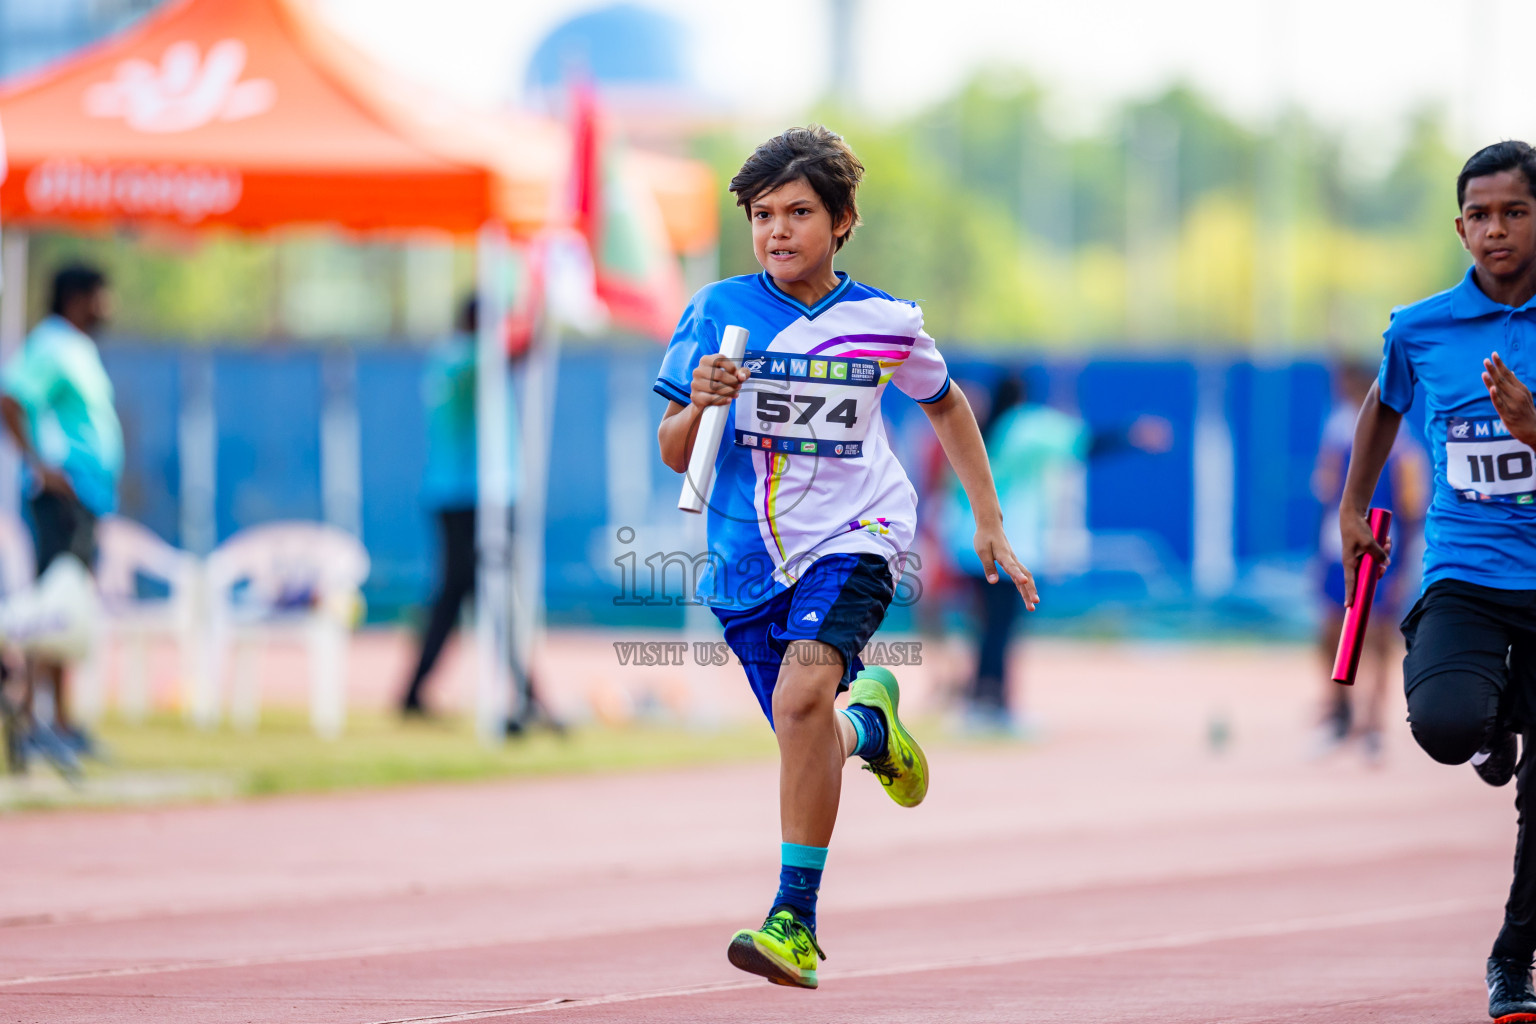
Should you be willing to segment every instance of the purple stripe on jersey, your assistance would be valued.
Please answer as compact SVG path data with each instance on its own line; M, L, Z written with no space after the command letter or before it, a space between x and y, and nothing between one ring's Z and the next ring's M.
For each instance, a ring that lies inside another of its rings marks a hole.
M905 359L911 353L902 351L860 349L847 352L836 353L837 357L862 357L867 356Z
M875 334L860 334L843 336L828 340L817 345L808 351L806 355L815 355L833 346L841 344L882 344L903 345L910 348L915 342L914 338L909 337Z

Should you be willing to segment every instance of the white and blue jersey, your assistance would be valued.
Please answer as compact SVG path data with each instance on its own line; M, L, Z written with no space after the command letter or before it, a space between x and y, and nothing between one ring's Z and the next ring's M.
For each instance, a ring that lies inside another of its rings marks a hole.
M660 395L680 404L689 404L692 374L703 356L717 353L726 326L744 327L750 335L743 364L752 374L729 409L708 511L709 564L699 581L699 597L717 608L751 608L794 584L815 558L832 553L871 553L890 561L910 548L915 535L916 493L889 447L879 403L888 382L919 402L937 402L951 387L946 364L924 327L920 308L839 274L839 285L812 308L783 293L765 273L732 278L706 286L691 300L672 338L654 388Z
M1498 304L1483 294L1470 271L1458 286L1395 311L1385 335L1384 356L1379 376L1380 401L1400 413L1412 405L1415 384L1423 384L1426 403L1426 438L1433 456L1434 490L1425 525L1424 588L1439 579L1453 579L1497 589L1536 590L1536 453L1509 436L1481 380L1484 359L1496 350L1522 381L1536 378L1536 299L1518 308Z

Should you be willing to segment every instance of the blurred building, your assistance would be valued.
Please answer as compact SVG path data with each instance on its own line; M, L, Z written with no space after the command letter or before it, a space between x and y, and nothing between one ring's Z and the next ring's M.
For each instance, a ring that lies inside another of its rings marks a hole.
M533 109L561 117L573 82L595 86L604 111L618 122L629 141L649 147L677 151L692 134L719 121L726 111L704 86L692 60L692 43L687 26L674 16L634 3L619 3L582 13L556 26L537 47L529 63L523 85L524 103Z
M0 0L0 79L30 70L127 26L164 0Z

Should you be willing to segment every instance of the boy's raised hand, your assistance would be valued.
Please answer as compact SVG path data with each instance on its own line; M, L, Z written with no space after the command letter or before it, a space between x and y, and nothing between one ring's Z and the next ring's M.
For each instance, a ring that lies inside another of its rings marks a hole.
M738 394L741 386L750 376L750 371L738 366L730 359L720 354L713 354L702 357L693 374L690 395L693 404L703 407L729 404Z
M1530 446L1536 447L1536 412L1530 391L1502 360L1498 353L1494 352L1489 359L1485 359L1482 380L1505 426L1513 437Z
M975 550L980 560L988 582L994 584L999 582L998 569L1007 575L1023 599L1027 610L1034 611L1040 601L1032 575L1017 559L1000 525L978 526L974 539Z

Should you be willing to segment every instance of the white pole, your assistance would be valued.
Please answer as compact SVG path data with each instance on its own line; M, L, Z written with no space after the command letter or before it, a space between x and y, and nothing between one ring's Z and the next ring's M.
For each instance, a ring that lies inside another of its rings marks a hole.
M349 350L327 356L322 367L325 384L320 429L322 507L325 521L361 538L362 534L360 425L357 404L355 351Z
M28 236L24 231L13 230L6 233L0 243L0 276L3 280L3 288L0 292L0 366L6 363L21 349L26 333L28 283L27 274ZM0 510L16 515L20 513L20 456L13 444L0 445Z
M483 225L477 237L478 328L476 366L477 505L476 682L475 717L478 736L488 745L503 742L510 707L509 644L509 543L507 518L509 499L508 403L507 398L508 361L504 334L507 237L499 225Z
M515 585L514 620L515 651L522 680L530 680L533 653L543 632L545 617L544 586L548 483L555 397L562 333L557 316L546 315L533 347L524 363L520 435L522 476L518 502L515 544ZM533 709L517 706L517 714L525 714Z
M639 528L646 525L653 492L651 473L653 439L650 435L648 395L634 385L636 375L626 372L628 365L614 360L607 369L605 441L606 445L606 498L608 517L607 535L612 536L621 527Z
M223 662L217 651L215 622L222 622L222 616L210 607L210 600L224 601L227 595L211 593L204 560L217 545L216 491L217 481L217 416L214 403L214 367L212 354L204 352L180 358L181 397L177 425L180 482L179 513L180 546L196 557L186 583L190 593L186 600L187 618L182 627L182 705L184 715L201 727L211 727L217 721Z
M1230 592L1236 579L1234 536L1235 475L1232 436L1225 412L1225 366L1207 362L1198 371L1193 451L1193 582L1196 595L1203 600L1212 600Z
M217 480L217 414L214 402L215 377L212 355L206 352L183 356L180 363L181 399L177 428L181 489L179 516L180 546L195 555L207 556L217 544L216 498Z

